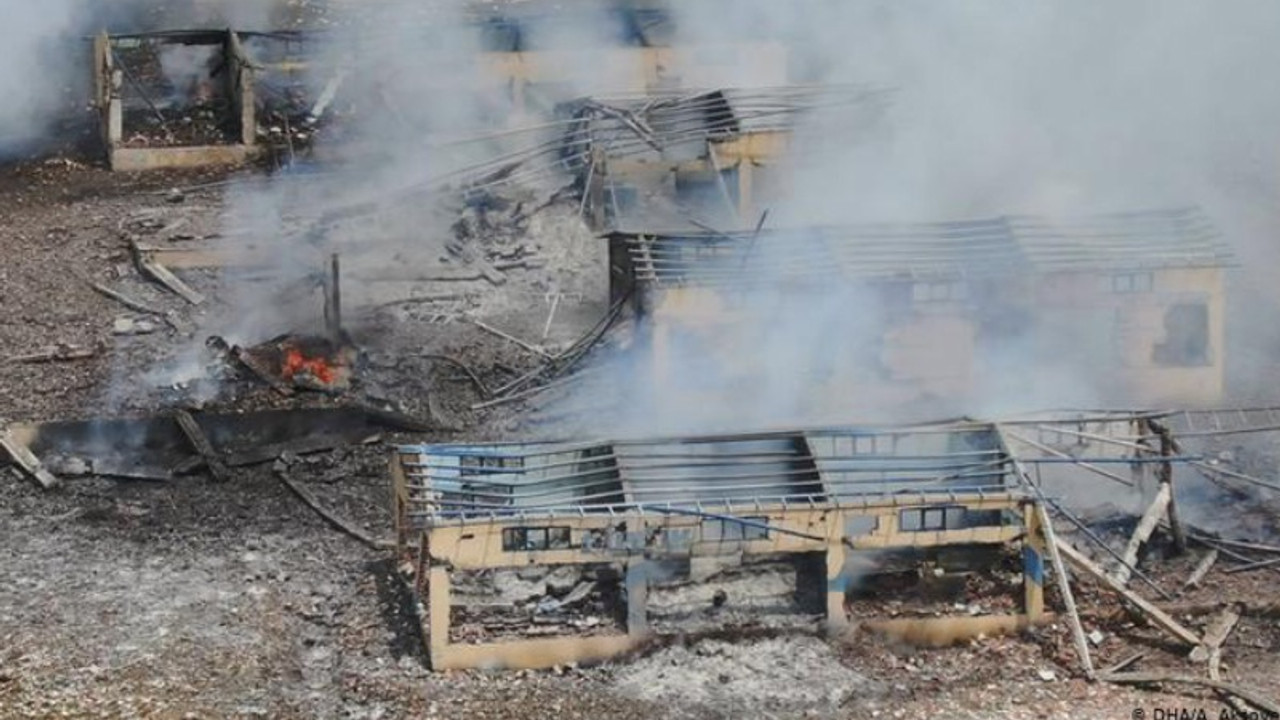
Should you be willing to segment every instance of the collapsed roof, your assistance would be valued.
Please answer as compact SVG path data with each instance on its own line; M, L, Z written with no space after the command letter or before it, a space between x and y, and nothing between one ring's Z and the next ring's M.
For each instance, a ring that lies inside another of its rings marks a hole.
M1215 227L1198 208L1189 207L1141 212L1056 219L1022 215L953 222L854 225L761 231L719 232L703 229L658 229L622 228L608 234L625 245L635 280L654 285L736 285L767 281L837 276L871 278L1000 276L1018 273L1141 271L1166 268L1227 267L1233 256Z
M410 486L430 488L429 515L438 520L481 516L640 512L662 509L801 504L838 504L905 493L945 496L954 493L1005 493L1017 484L995 424L965 422L884 429L844 427L754 434L568 444L548 443L402 446L400 453L418 457L407 465Z

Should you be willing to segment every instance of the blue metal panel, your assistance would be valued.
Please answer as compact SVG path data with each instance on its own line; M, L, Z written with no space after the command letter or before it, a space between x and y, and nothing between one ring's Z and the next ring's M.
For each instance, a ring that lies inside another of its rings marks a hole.
M1023 570L1025 577L1037 585L1044 585L1044 573L1043 558L1039 552L1028 544L1024 544L1023 551Z

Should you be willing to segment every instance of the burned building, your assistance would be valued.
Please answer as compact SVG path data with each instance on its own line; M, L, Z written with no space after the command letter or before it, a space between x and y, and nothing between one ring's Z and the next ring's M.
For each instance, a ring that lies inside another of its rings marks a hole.
M950 398L974 400L997 385L1004 391L1033 393L1045 378L1096 384L1101 397L1143 404L1206 405L1221 400L1224 387L1224 269L1232 259L1211 224L1195 209L1171 210L1059 220L1018 216L966 222L877 225L743 232L619 230L609 233L613 296L638 309L657 384L671 382L687 371L690 357L716 364L720 378L738 378L747 388L762 368L750 362L769 341L769 328L805 322L819 323L828 367L808 369L816 404L834 396L885 407Z
M651 93L669 90L743 85L748 79L754 87L776 87L789 83L787 53L783 44L760 38L736 38L714 43L690 41L680 37L670 10L658 3L628 2L591 7L551 8L541 3L515 4L495 13L473 14L472 19L481 36L483 76L504 86L514 109L521 112L549 114L559 102L600 91L631 93Z
M635 94L612 94L574 100L557 107L557 116L571 121L561 136L561 159L583 189L594 226L625 225L634 217L650 222L679 221L689 213L729 226L754 225L760 212L760 198L775 196L786 181L780 176L783 160L792 155L795 126L813 114L838 108L863 124L874 122L886 106L887 90L860 86L791 86L761 89L739 88Z
M450 97L449 106L466 107L467 126L506 127L520 117L551 117L563 102L604 92L635 96L681 90L737 86L780 87L789 83L786 49L765 37L698 40L678 36L670 11L660 5L635 2L565 9L540 3L522 3L496 8L472 7L449 21L413 21L393 31L422 48L421 63L403 67L403 57L383 54L387 31L374 28L346 34L340 43L321 30L258 32L201 29L112 35L103 32L94 42L95 103L101 115L102 135L112 166L125 169L222 163L246 160L262 142L296 135L287 121L304 126L344 105L367 117L390 116L380 127L422 135L439 131L438 102L424 103L425 97ZM301 133L304 142L310 139L310 128Z
M118 171L244 162L253 155L257 128L251 64L238 35L230 31L177 31L128 35L99 34L94 41L93 56L96 106L101 116L102 139L110 166Z
M657 631L647 597L663 579L703 558L775 556L798 562L797 591L817 591L817 611L833 629L847 626L846 594L852 587L856 556L895 550L932 552L955 547L1022 547L1023 581L1010 613L941 620L965 624L976 632L1022 627L1041 618L1046 544L1044 510L993 423L959 423L889 428L835 428L742 435L603 442L408 446L399 448L391 464L397 557L415 593L433 668L539 667L604 658L622 653ZM534 626L512 639L462 634L455 620L473 612L450 595L464 573L504 568L523 569L547 566L592 568L592 576L563 599L537 605L494 627ZM561 624L580 631L548 635L538 621L592 595L597 587L618 606L602 621Z

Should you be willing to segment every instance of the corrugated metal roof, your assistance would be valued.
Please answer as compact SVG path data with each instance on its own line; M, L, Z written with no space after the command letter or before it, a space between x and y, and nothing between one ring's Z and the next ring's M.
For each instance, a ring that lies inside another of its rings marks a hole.
M726 504L839 502L904 493L1004 492L1016 485L995 426L990 424L964 423L949 425L869 429L847 427L738 435L568 444L546 443L525 444L431 445L400 448L401 453L415 455L419 461L405 467L414 485L430 489L438 515L459 517L577 511L610 512L647 506L722 506Z
M705 230L649 231L638 229L615 230L609 235L626 239L638 280L661 284L739 284L837 275L855 277L930 276L987 276L1034 272L1090 271L1109 272L1182 267L1222 267L1231 264L1233 255L1207 217L1195 207L1060 219L1010 215L971 221L905 224L865 224L844 226L719 233Z

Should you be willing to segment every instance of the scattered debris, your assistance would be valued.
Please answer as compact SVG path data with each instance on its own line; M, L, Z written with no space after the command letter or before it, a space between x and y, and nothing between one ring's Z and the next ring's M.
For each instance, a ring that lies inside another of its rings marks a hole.
M289 476L289 464L286 456L282 456L273 469L274 474L300 499L330 525L375 550L385 549L393 547L392 543L377 540L358 528L351 522L323 508L314 496Z
M116 335L141 335L154 333L157 329L154 324L144 320L136 320L126 317L119 317L113 322L112 333Z
M1242 700L1273 717L1280 717L1280 705L1247 688L1214 680L1169 674L1149 673L1111 673L1098 677L1103 681L1120 684L1156 685L1161 684L1183 684L1210 688L1228 693Z
M1184 584L1184 588L1193 588L1198 587L1200 583L1208 574L1218 559L1219 553L1218 549L1209 549L1197 564Z
M104 347L100 344L93 346L80 346L60 343L49 348L32 353L10 357L8 362L17 363L37 363L60 362L79 360L94 358L104 352Z
M199 424L188 411L180 410L174 416L179 427L208 470L215 481L224 482L230 477L227 467L215 451Z
M1135 529L1131 538L1124 551L1122 559L1114 574L1114 579L1119 585L1124 586L1128 584L1132 568L1137 564L1139 551L1143 544L1147 542L1160 520L1166 516L1172 496L1171 485L1167 483L1161 483L1155 498L1144 513Z
M152 254L151 249L140 246L137 241L131 238L129 244L136 264L140 272L147 277L162 285L193 305L199 305L205 301L204 296L191 288L174 275L168 268L158 262Z
M1059 542L1058 547L1065 558L1075 566L1089 573L1137 607L1158 626L1180 641L1193 647L1200 644L1201 638L1183 626L1158 607L1130 591L1086 557L1066 543Z
M116 301L128 308L135 311L154 315L163 316L166 314L164 311L154 308L94 281L87 279L84 281L93 289L104 296Z
M0 448L3 448L13 462L27 475L38 482L45 489L52 489L58 485L59 481L22 442L18 441L10 431L6 430L0 436Z

